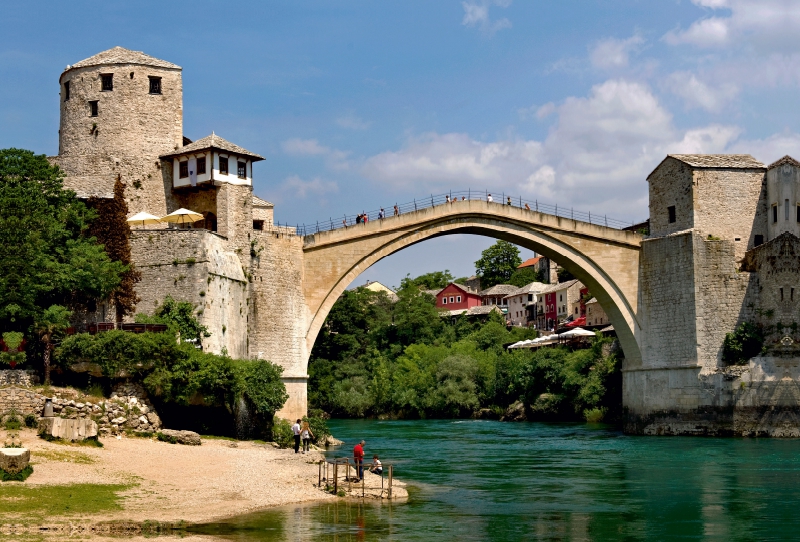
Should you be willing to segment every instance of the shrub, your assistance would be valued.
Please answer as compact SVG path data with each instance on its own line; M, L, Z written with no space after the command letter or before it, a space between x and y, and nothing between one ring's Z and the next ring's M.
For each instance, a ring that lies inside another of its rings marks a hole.
M158 441L165 442L173 444L177 444L177 440L176 437L166 435L159 431L156 435Z
M19 418L15 413L12 413L5 422L4 426L6 430L13 431L19 430L21 427L21 422Z
M321 411L309 410L309 416L304 417L303 420L308 422L314 436L313 441L315 444L319 442L324 442L325 438L331 434L330 430L325 419L321 415Z
M24 422L27 428L34 428L36 427L38 423L38 419L36 415L34 414L27 414L24 418Z
M4 470L0 468L0 478L3 482L10 481L16 481L23 482L33 473L33 468L30 464L23 469L19 472L15 473L11 473Z
M760 328L749 322L743 322L731 333L727 333L723 343L722 360L728 364L743 365L748 363L749 359L760 354L764 344L764 336L763 332Z
M271 431L271 435L272 441L279 445L280 448L291 448L294 444L294 435L289 421L275 416L273 420Z

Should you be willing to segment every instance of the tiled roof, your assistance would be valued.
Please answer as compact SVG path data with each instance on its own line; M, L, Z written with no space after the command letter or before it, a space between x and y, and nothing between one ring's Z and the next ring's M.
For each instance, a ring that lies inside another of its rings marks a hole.
M229 152L236 154L250 157L255 161L264 160L262 156L251 152L220 137L212 133L211 135L196 141L183 147L179 148L172 152L161 156L161 158L167 158L180 155L207 149L215 149Z
M597 303L597 299L594 297L592 298L586 302L586 305L594 303Z
M260 198L254 195L252 204L253 206L266 207L274 207L274 204Z
M117 46L80 61L67 67L66 71L70 69L109 64L134 64L151 66L163 68L182 69L178 65L150 56L140 51L134 51Z
M750 154L670 154L668 156L676 159L696 168L765 168L764 164L755 159Z
M563 283L559 283L553 284L537 293L542 294L551 293L568 288L579 282L577 278Z
M531 258L525 261L516 268L519 269L527 267L531 267L537 264L541 259L541 257L537 256L538 257Z
M549 285L539 282L532 282L528 284L505 296L506 298L510 298L520 294L537 293L537 294L546 289Z
M499 295L508 295L513 293L519 288L513 285L505 284L499 284L484 290L480 292L480 296Z
M444 289L422 289L421 292L431 295L435 297Z
M467 309L458 309L446 311L446 312L442 314L448 314L451 316L458 316L464 313L468 316L477 316L490 314L492 311L496 311L502 313L502 309L496 305L481 305L483 306L478 306Z
M800 163L793 158L787 155L774 162L767 167L767 169L772 169L779 166L784 164L788 164L792 165L796 167L800 167Z

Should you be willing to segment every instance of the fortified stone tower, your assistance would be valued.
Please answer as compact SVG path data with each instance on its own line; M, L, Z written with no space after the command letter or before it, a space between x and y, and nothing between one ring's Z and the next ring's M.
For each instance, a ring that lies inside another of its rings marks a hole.
M59 143L59 155L55 160L66 173L65 186L76 191L79 197L112 197L114 180L119 178L127 184L126 197L131 213L146 211L159 216L167 214L171 190L172 170L162 167L159 156L172 152L183 144L182 125L182 76L180 67L137 51L115 47L65 68L59 79L61 90Z
M782 234L788 232L800 238L800 163L789 156L785 156L769 166L767 175L765 208L768 205L767 222L768 241L772 240Z

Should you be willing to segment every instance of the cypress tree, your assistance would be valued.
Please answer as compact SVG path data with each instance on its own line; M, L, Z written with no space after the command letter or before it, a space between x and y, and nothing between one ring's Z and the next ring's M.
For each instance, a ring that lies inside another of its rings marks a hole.
M130 229L127 221L128 207L124 197L125 185L118 177L114 186L114 198L110 200L91 199L90 204L98 210L98 217L92 222L91 233L104 247L107 254L112 261L117 261L126 266L127 270L122 274L119 286L112 291L108 299L114 305L116 313L116 322L121 323L124 316L132 314L139 299L135 291L135 284L141 280L141 275L139 271L135 270L131 261L130 236Z

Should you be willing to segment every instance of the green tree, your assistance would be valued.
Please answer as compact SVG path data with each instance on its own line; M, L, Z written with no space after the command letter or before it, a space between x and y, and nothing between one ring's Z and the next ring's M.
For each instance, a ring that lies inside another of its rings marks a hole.
M44 376L44 381L45 385L50 385L51 355L53 348L53 339L59 337L68 326L71 312L64 307L59 305L53 305L38 313L34 321L33 328L43 345L44 349L43 354Z
M177 301L168 295L160 306L156 308L152 316L141 314L137 314L136 319L137 323L152 323L165 324L171 327L174 332L179 333L182 340L193 341L198 341L211 335L206 326L203 326L195 316L194 307L193 303Z
M516 269L512 274L507 283L518 287L522 287L533 282L542 282L542 273L533 267L526 267L524 268Z
M449 270L428 273L412 278L408 275L401 280L401 290L412 286L428 290L442 289L452 282L454 282L454 278Z
M495 285L508 282L522 261L519 254L519 249L513 244L503 240L499 240L493 245L483 251L479 260L475 262L476 271L481 280L481 286L485 289Z
M104 247L105 251L112 261L119 262L126 266L126 270L121 276L120 284L109 294L109 301L114 305L116 314L116 322L121 323L125 315L132 314L139 299L135 291L135 284L141 280L141 274L133 268L131 259L130 236L130 229L127 221L128 207L124 197L125 186L118 177L115 183L114 190L114 198L110 200L102 200L94 197L89 200L89 205L97 210L98 217L92 222L90 231Z
M557 273L558 281L561 283L576 279L573 274L567 270L563 268L558 268Z

